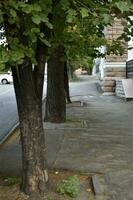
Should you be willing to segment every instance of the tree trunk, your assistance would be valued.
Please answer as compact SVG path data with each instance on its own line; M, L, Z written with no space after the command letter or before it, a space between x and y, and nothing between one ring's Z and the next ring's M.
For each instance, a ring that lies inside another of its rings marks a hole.
M33 197L32 199L39 200L41 199L41 195L43 195L46 187L46 183L47 179L45 155L46 155L45 150L46 152L45 143L45 137L43 129L42 110L42 96L43 86L45 59L47 48L38 38L36 45L35 45L37 65L33 69L31 61L26 55L24 59L23 64L12 66L12 71L15 91L17 103L20 126L21 141L22 151L22 179L21 190L25 193ZM15 23L11 24L8 20L8 14L4 16L4 23L7 42L10 37L17 37L20 43L25 47L30 48L28 38L24 33L26 29L25 28L27 21L27 16L18 11L20 29ZM40 24L40 32L45 32L46 38L48 35L48 28L46 28L45 24ZM10 42L7 48L12 49ZM28 1L27 3L32 3Z
M75 77L73 75L74 71L73 66L72 66L70 61L68 59L67 63L69 71L69 79L71 80Z
M67 62L65 62L64 65L64 85L65 95L67 103L71 103L70 95L69 90L69 82L68 73L67 66Z
M46 106L45 117L45 121L48 121L56 123L60 123L65 121L66 115L66 104L65 100L64 83L64 62L62 59L64 56L64 51L63 47L59 46L60 47L56 48L49 60L48 62L47 75L48 75L47 80L47 89Z
M26 58L23 64L16 67L12 67L12 71L14 82L14 86L16 95L18 110L20 125L21 140L22 150L22 179L21 190L25 193L31 195L39 200L41 195L44 194L46 183L46 170L45 153L46 149L45 148L45 140L43 128L42 115L42 99L37 92L33 74L32 64Z

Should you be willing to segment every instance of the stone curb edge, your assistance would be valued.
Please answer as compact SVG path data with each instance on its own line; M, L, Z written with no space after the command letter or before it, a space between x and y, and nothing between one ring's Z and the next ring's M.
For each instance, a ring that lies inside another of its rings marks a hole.
M5 136L1 139L0 144L1 146L14 132L15 131L17 130L19 126L19 122L17 123L13 126L13 128L5 135L7 136Z

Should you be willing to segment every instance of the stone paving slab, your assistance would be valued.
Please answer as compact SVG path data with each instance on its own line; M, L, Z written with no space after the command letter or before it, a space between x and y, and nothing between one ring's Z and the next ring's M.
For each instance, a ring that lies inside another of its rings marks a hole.
M95 177L93 177L94 185L94 190L96 193L96 200L101 200L99 199L106 200L132 200L133 198L133 188L132 190L133 182L133 170L129 170L123 169L122 170L110 172L106 174L102 175L95 175Z
M95 135L89 135L88 132L84 132L80 130L65 130L63 131L64 137L61 147L58 153L58 155L53 167L56 168L66 169L73 170L89 172L94 173L102 173L107 172L113 169L118 170L122 168L126 169L127 168L132 168L133 166L133 156L132 158L133 150L133 137L128 138L116 136L114 137L109 137L105 135L98 137L98 135L94 136ZM58 130L58 134L59 132L61 135L62 130Z

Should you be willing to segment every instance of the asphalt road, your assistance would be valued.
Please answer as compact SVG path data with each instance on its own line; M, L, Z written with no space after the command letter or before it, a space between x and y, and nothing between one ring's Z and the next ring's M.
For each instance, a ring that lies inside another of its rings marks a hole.
M17 123L18 122L18 118L16 102L14 91L13 85L11 84L9 85L0 85L0 141L4 140L3 139Z

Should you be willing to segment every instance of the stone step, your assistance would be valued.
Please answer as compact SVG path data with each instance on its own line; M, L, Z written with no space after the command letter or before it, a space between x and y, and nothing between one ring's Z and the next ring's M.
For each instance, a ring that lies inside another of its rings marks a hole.
M116 80L116 96L121 98L125 98L125 94L123 86L122 80Z

